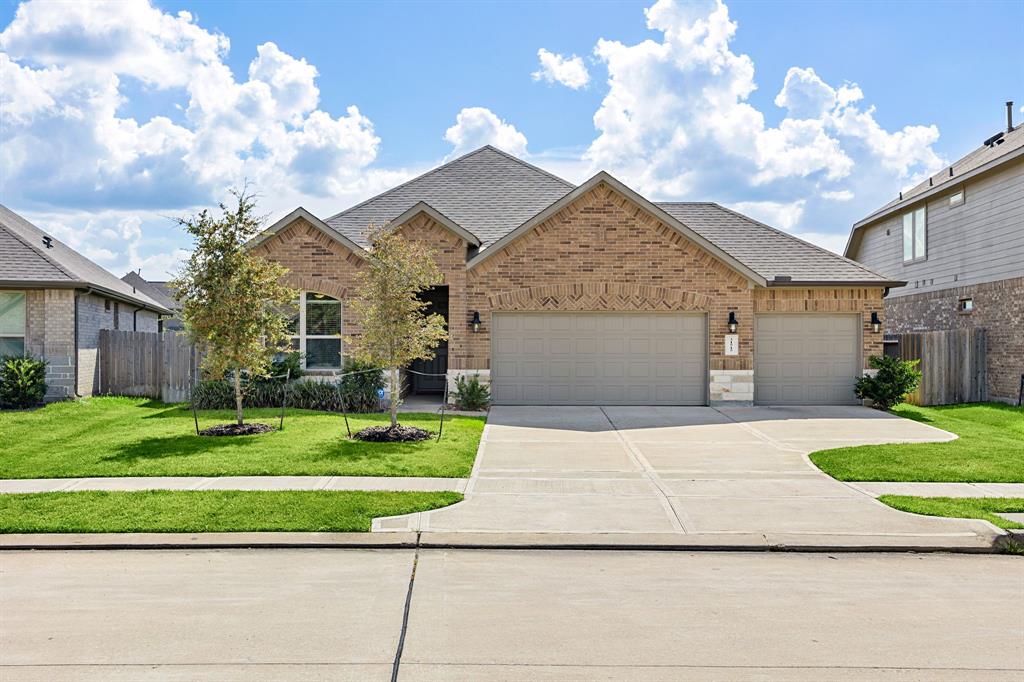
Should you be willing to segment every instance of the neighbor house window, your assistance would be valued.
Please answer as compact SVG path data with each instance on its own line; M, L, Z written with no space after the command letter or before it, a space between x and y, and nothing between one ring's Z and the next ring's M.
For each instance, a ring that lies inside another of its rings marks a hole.
M965 298L959 300L959 310L964 313L968 313L973 311L974 307L973 300L972 298Z
M1 291L0 296L0 356L23 356L25 352L26 314L26 293L20 292Z
M949 197L949 207L961 206L964 202L964 191L960 190Z
M922 207L903 215L903 261L908 262L926 259L927 228L925 207Z
M308 369L339 369L341 365L342 302L326 295L310 292L303 292L297 302L297 312L290 321L290 329L292 336L292 347L304 354L304 366Z

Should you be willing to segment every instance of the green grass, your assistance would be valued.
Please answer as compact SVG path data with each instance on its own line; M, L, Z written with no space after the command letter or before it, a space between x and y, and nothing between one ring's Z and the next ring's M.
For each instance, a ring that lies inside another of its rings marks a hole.
M303 531L332 532L370 531L372 518L431 510L461 501L463 495L453 492L311 491L153 491L125 492L82 491L63 493L0 494L0 533L185 532Z
M860 446L814 452L810 455L811 461L826 473L840 480L849 481L1024 482L1024 409L999 403L980 403L935 407L900 406L894 409L895 414L958 434L959 440L943 443L897 444Z
M923 497L884 495L877 499L892 507L903 511L932 516L981 519L988 521L999 527L1006 529L1024 528L1024 524L1016 523L996 515L995 512L1014 513L1024 513L1024 498L969 498Z
M31 412L0 412L0 478L26 478L159 476L288 475L341 475L463 477L470 474L485 421L484 417L446 416L442 439L413 443L366 443L347 439L341 414L288 410L284 431L245 437L196 437L191 410L184 407L140 399L107 397L55 403ZM439 418L437 414L400 414L400 422L437 432ZM387 423L386 414L349 415L352 432L366 426ZM200 411L200 428L232 421L232 413L227 411ZM273 409L247 409L245 419L276 424L279 412Z

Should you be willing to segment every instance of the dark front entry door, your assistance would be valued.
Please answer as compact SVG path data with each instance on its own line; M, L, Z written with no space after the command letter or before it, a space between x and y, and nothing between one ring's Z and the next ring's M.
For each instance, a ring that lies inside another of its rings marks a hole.
M410 374L410 386L413 393L419 394L430 393L443 393L445 388L448 357L448 342L443 340L435 352L435 357L430 360L416 360L410 365L410 369L421 374ZM429 303L428 313L434 313L442 315L447 323L448 317L448 288L444 286L439 286L421 293L421 299Z

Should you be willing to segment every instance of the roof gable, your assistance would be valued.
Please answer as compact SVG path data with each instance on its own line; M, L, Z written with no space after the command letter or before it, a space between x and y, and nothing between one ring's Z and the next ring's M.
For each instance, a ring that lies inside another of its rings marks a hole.
M352 241L364 246L367 228L371 224L394 223L422 202L474 237L483 250L555 201L574 189L574 185L491 146L485 146L450 162L325 220L326 224Z
M472 268L529 232L533 229L588 192L604 183L621 194L660 221L700 247L747 279L757 284L765 285L766 281L760 275L672 216L656 205L632 190L606 172L602 171L525 222L469 261L468 267Z
M415 217L421 214L425 215L440 225L452 232L471 245L479 247L481 243L477 237L454 222L433 208L425 202L421 201L394 219L391 224L397 226L405 224Z
M335 241L344 246L358 256L364 258L368 258L369 254L363 247L332 228L303 207L298 207L290 213L274 223L247 244L248 249L257 246L291 225L297 220L302 219Z

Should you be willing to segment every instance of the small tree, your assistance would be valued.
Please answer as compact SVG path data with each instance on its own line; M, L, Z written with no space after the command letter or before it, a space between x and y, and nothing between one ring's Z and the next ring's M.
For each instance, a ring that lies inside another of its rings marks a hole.
M243 425L243 396L240 376L244 370L251 378L266 376L273 356L288 348L287 319L281 312L294 303L298 292L280 283L287 269L280 265L256 256L245 245L261 231L261 219L255 215L255 202L253 196L242 191L232 190L238 206L232 208L220 203L221 217L214 217L207 209L190 218L179 218L178 223L194 237L194 250L178 277L170 282L183 306L181 316L187 333L193 342L205 346L204 368L216 380L232 372L237 425Z
M857 379L855 386L855 393L858 398L872 400L872 407L883 410L888 410L904 401L906 395L916 390L922 376L921 372L917 370L918 360L905 361L898 358L886 356L870 356L869 361L870 366L878 371L874 376L863 376Z
M345 340L357 358L374 366L387 368L389 375L391 428L398 426L397 411L399 403L399 369L417 359L431 360L438 344L448 337L442 315L425 313L428 304L419 299L418 293L442 282L442 276L434 261L432 251L420 242L409 240L387 226L371 226L368 237L372 257L367 268L357 273L358 283L356 296L349 306L362 334Z

